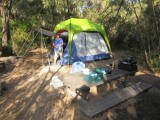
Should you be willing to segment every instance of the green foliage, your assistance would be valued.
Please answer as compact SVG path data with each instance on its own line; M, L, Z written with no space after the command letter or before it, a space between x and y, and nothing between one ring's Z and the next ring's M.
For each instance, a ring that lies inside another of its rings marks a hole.
M111 46L112 44L114 50L114 48L119 49L131 50L132 51L137 49L137 47L141 45L141 41L139 40L137 34L138 36L138 33L136 27L135 28L134 23L130 22L126 22L125 24L119 24L115 30L113 30L117 32L113 34L116 34L114 35L109 35L111 36L110 39L112 39ZM110 33L111 34L114 32Z
M146 55L145 57L144 52L140 51L136 51L138 52L134 52L134 56L137 56L138 62L138 63L140 66L144 66L152 72L154 73L159 72L160 72L160 60L158 56L158 51L151 51L151 54L147 56L151 56L148 58L148 61L149 63L146 62Z
M12 36L12 41L13 39L12 43L13 41L13 50L16 52L18 52L22 46L24 42L28 42L30 40L27 39L28 35L25 31L22 31L24 30L19 28L15 30L12 31L14 32Z
M32 29L41 28L39 27L45 28L52 31L56 24L66 19L70 18L70 16L74 17L87 18L93 21L95 21L106 26L106 30L112 47L112 49L120 49L129 50L137 54L139 59L144 65L149 67L153 71L159 71L160 65L159 61L160 56L158 52L155 52L160 50L159 46L160 46L160 14L160 1L158 0L151 1L149 0L97 0L52 0L20 0L17 2L13 2L12 9L12 14L10 22L12 37L13 50L16 52L20 49L24 42L30 43L28 42L32 39L28 37L29 33ZM38 47L40 45L40 41L41 37L38 36L34 47ZM83 8L83 14L79 9L84 6L86 1L88 1L88 7ZM143 51L147 51L148 55L148 62L146 59Z
M23 44L25 42L29 42L29 37L28 39L29 35L27 32L27 28L28 30L31 25L28 23L26 22L28 21L13 20L11 21L12 35L12 43L13 51L18 52Z
M150 68L154 74L155 73L158 71L160 71L160 60L158 54L159 54L158 51L151 51L149 62L150 62Z
M19 29L28 30L26 29L30 27L30 26L29 22L26 21L22 19L23 20L19 20L15 19L16 20L11 20L10 23L11 29Z
M12 46L8 44L8 45L2 47L2 56L5 56L3 57L7 56L11 56L13 54L12 50Z

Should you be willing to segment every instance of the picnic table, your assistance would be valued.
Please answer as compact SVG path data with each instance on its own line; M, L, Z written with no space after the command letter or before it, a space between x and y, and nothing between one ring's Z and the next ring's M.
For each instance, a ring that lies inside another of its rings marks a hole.
M90 88L95 87L97 87L101 85L109 84L113 81L119 81L119 78L123 78L122 85L123 83L123 88L120 90L115 91L107 95L94 100L90 102L91 101L88 101L80 103L80 109L83 113L89 117L93 117L99 114L100 113L102 113L110 108L111 108L127 100L128 99L133 97L139 94L152 88L152 85L140 82L133 85L128 86L127 82L129 78L128 77L135 74L135 71L131 72L123 70L118 69L114 69L111 74L107 74L107 79L101 81L96 83L91 83L84 80L83 79L83 74L82 72L70 75L68 76L71 76L64 79L63 80L64 84L69 88L74 91L83 98L85 99L87 95L90 91Z
M113 81L118 80L118 78L122 78L122 76L124 80L123 83L124 85L127 84L128 76L132 75L136 72L130 72L123 70L117 69L113 69L115 70L112 70L111 74L107 74L107 79L100 81L96 83L94 83L88 82L83 79L83 73L81 72L72 74L70 73L67 78L63 78L63 81L65 85L66 86L72 90L73 91L77 92L77 90L80 90L82 93L84 89L85 92L85 89L93 87L95 87L105 84L109 83Z

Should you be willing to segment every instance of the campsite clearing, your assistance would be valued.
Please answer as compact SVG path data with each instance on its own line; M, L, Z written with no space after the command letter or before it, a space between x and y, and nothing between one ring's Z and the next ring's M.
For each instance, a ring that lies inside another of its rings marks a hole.
M69 120L92 120L84 115L80 110L78 102L73 99L73 97L65 93L64 89L56 89L52 88L49 84L51 80L52 76L57 75L61 80L63 75L64 74L72 69L64 66L55 73L49 72L47 71L46 67L42 67L41 62L41 54L37 51L31 56L26 58L24 62L19 65L10 75L9 71L14 69L15 63L8 63L6 66L7 73L0 76L0 79L6 82L8 87L8 91L4 91L3 96L0 97L0 119L7 120L16 120L27 119L36 120L34 119L43 120L45 119L50 120L54 119ZM135 120L151 119L158 120L160 117L160 77L152 75L148 72L143 72L141 66L138 73L134 76L129 79L134 83L140 82L144 82L152 85L153 87L148 93L142 94L131 99L107 111L101 116L91 119L94 120L107 120L105 119L111 120L115 119L116 120ZM119 51L115 52L115 59L121 59L124 55L129 54L123 51ZM98 97L104 96L106 88L103 86L98 89ZM94 61L90 63L90 68L94 68L96 64L103 65L103 61ZM94 100L95 96L90 94L90 101ZM110 87L114 87L114 85Z

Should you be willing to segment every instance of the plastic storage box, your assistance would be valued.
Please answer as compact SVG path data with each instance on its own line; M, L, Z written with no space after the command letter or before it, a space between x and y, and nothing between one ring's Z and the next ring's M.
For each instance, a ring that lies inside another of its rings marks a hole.
M98 73L97 73L94 71L90 71L89 74L87 74L83 73L83 79L88 82L92 83L96 83L102 81L103 77Z
M100 75L103 79L107 80L107 75L106 70L108 73L108 69L102 68L98 68L97 67L96 72L100 74Z

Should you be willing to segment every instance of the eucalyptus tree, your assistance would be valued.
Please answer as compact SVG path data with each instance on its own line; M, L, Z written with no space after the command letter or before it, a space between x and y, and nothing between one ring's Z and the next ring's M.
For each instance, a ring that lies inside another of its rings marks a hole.
M143 3L145 2L146 4L146 8L147 9L143 10L143 14L145 19L144 20L145 23L143 24L145 28L146 33L147 33L146 35L148 39L147 40L145 43L146 46L145 55L146 60L149 67L153 72L158 71L160 71L160 18L159 20L160 16L159 17L160 13L160 1L158 0L149 0L145 1L142 1Z
M0 0L0 11L2 23L2 40L1 44L2 48L2 55L6 55L11 53L7 53L5 52L10 52L8 48L8 46L11 44L9 43L11 38L10 33L10 28L9 24L10 16L12 5L12 0Z

